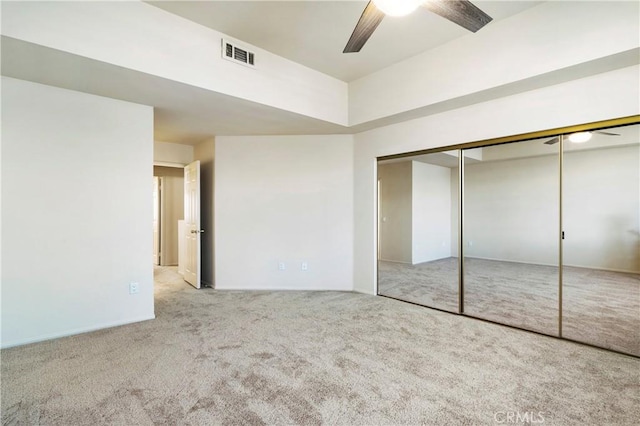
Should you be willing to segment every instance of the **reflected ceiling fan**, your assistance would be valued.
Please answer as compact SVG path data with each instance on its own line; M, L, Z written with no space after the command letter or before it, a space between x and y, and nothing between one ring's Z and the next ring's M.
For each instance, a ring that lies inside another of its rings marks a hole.
M602 131L585 131L573 133L568 135L568 140L574 143L583 143L589 141L594 133L596 134L600 134L608 136L620 136L620 134ZM543 143L549 145L554 145L560 141L560 136L558 136Z
M385 16L402 16L410 13L421 6L475 33L477 31L491 21L491 17L467 0L371 0L365 8L347 44L342 53L359 52Z

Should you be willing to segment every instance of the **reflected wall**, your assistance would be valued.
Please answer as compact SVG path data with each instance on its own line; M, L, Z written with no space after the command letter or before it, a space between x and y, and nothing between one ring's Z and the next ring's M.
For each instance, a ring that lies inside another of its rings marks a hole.
M378 166L379 209L378 214L378 294L422 305L458 313L458 296L459 274L457 253L458 151L452 151L380 162Z
M565 142L563 168L563 227L565 234L563 245L563 337L640 356L640 125L606 129L606 134L594 133L588 141L580 143Z
M558 306L559 260L559 143L547 144L549 138L464 150L465 165L464 176L464 314L557 336L559 325Z

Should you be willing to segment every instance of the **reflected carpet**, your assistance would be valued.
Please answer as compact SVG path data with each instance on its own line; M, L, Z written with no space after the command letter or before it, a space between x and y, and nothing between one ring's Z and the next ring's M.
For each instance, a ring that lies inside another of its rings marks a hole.
M468 315L551 335L558 335L558 318L559 314L558 289L558 267L512 262L465 258L465 285L464 310ZM570 339L600 346L635 355L640 357L640 275L573 267L563 267L563 336ZM458 312L458 258L447 258L414 265L381 261L379 265L379 294L452 312Z

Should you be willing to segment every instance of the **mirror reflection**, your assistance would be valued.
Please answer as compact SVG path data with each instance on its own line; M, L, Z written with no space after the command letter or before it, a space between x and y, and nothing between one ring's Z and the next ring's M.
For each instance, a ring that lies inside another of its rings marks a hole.
M548 138L465 150L464 191L464 312L468 315L553 335L558 335L559 321L558 302L559 265L559 144L547 144Z
M447 311L458 312L458 281L457 235L458 221L457 214L458 192L458 151L443 152L393 160L381 161L378 165L378 199L379 203L378 218L378 294Z
M409 302L586 343L640 357L640 124L503 144L378 161L378 294ZM460 155L464 166L459 171ZM459 204L464 208L459 216Z
M635 125L592 132L573 142L569 140L564 143L563 194L563 227L565 234L563 245L563 336L572 339L640 356L640 126Z

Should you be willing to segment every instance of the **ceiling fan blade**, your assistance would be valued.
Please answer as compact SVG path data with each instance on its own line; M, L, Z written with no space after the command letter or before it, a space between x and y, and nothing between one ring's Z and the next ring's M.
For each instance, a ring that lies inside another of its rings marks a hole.
M359 52L385 16L385 14L376 7L372 1L370 1L364 10L349 40L343 51L345 53Z
M620 136L620 134L607 132L603 131L595 131L592 133L604 134L602 135L613 136Z
M439 15L457 24L474 33L490 22L492 18L468 0L429 0L422 5L430 11Z
M559 142L560 141L559 137L555 137L555 138L549 140L543 143L549 145L553 145Z

